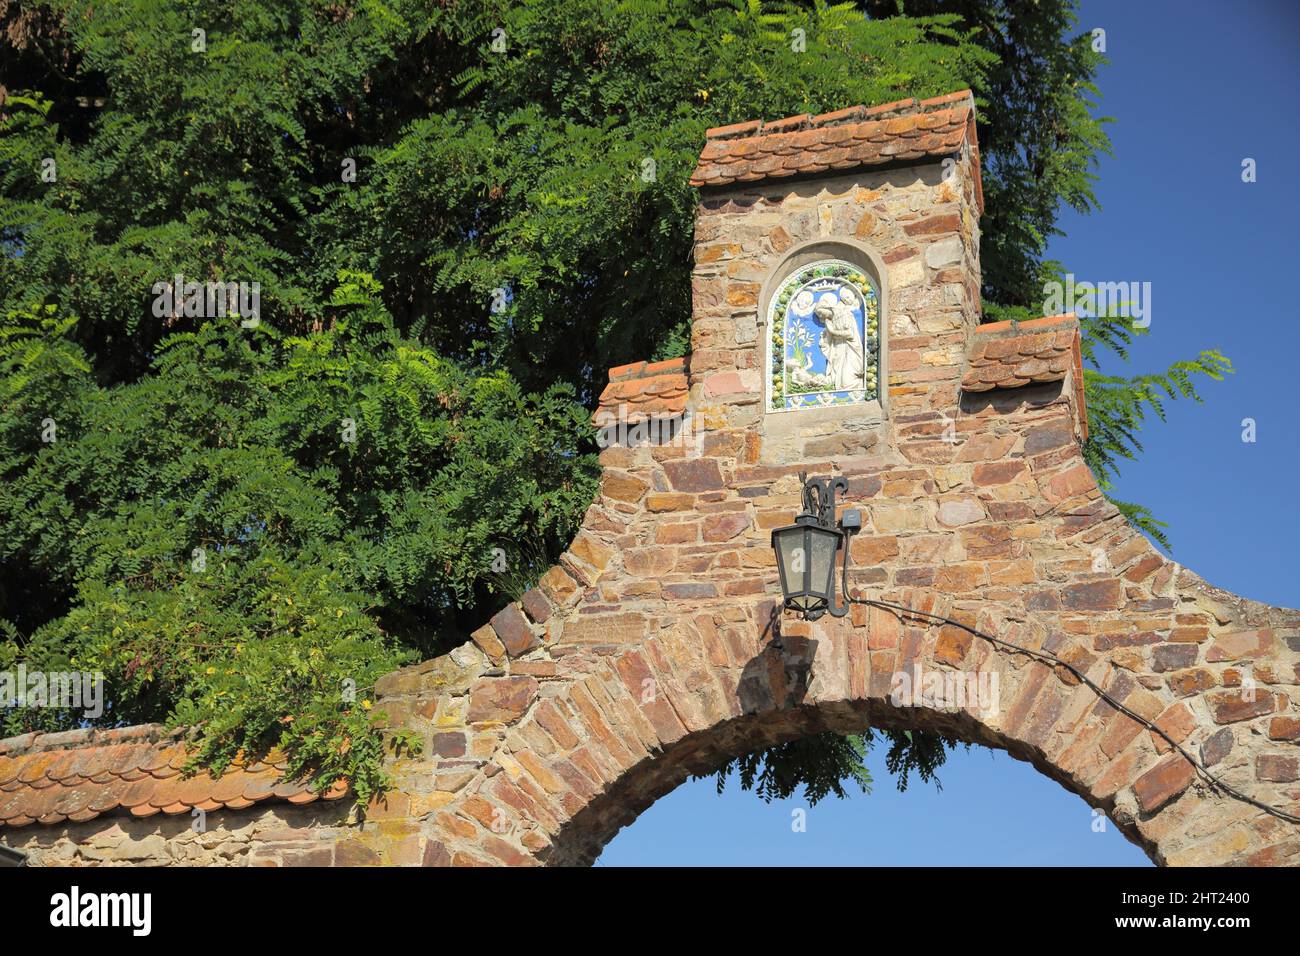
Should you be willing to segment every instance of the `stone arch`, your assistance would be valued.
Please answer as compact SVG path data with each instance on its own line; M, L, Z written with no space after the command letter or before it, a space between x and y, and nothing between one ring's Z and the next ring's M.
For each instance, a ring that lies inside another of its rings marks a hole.
M1125 717L1099 703L1094 693L1076 681L1067 681L1047 667L987 645L963 647L963 637L938 629L906 624L903 617L873 607L858 617L863 623L826 621L785 627L786 633L745 641L758 623L757 619L723 636L708 611L635 649L623 653L592 674L579 692L559 695L551 704L577 716L598 707L622 748L619 766L580 759L581 767L559 760L537 770L555 774L552 786L574 786L574 798L560 797L572 810L536 858L547 865L591 864L613 836L654 802L694 775L707 775L741 754L822 732L859 733L866 728L928 730L1006 751L1036 768L1112 817L1125 835L1160 863L1158 842L1145 837L1115 796L1130 780L1123 766L1090 782L1061 758L1062 722L1097 714L1099 735L1125 736ZM900 702L893 676L902 671L987 677L992 668L995 700L967 700L964 706L930 705L923 700ZM685 679L696 685L694 708L686 697L648 702L635 691L647 682L677 684ZM506 749L528 747L529 727L526 722L505 740ZM588 786L591 770L612 775L603 791ZM943 613L949 602L914 596ZM759 618L772 609L766 602L752 609ZM690 646L699 650L688 665ZM1051 703L1031 704L1040 695Z
M929 626L858 605L846 619L808 623L774 616L775 575L765 537L765 519L784 520L798 507L797 469L746 465L741 442L714 449L724 460L679 458L671 448L606 449L608 490L589 512L584 532L540 587L451 656L392 676L380 706L429 734L432 758L397 763L402 794L393 819L382 807L356 838L418 840L427 864L570 864L590 862L618 829L692 773L708 773L731 756L821 730L852 732L866 725L923 727L1008 750L1101 809L1158 863L1300 863L1297 828L1215 788L1160 737L1106 703L1067 672L995 647L953 626ZM1080 456L1061 389L1047 388L1040 401L991 401L969 413L984 425L950 453L970 474L936 493L945 466L857 458L832 463L850 482L848 500L867 514L867 530L853 542L853 590L961 621L1019 646L1046 649L1075 665L1131 710L1160 727L1231 786L1274 807L1297 810L1287 778L1295 726L1289 688L1300 676L1300 613L1271 608L1217 590L1162 557L1104 498ZM890 699L896 675L916 666L927 672L999 674L996 710L900 705ZM721 480L711 489L653 491L663 479L675 487L697 482L711 462ZM918 509L919 525L895 528L901 509ZM1256 690L1243 694L1242 675L1249 670ZM759 486L766 494L743 499L742 490ZM693 544L678 542L689 524Z

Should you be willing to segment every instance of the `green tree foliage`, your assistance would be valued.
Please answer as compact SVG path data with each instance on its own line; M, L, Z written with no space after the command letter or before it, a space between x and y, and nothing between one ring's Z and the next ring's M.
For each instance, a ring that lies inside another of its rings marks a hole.
M755 791L766 803L776 799L789 799L798 794L812 806L830 794L842 799L847 795L845 783L856 784L862 793L870 793L873 781L865 762L866 753L873 748L880 734L890 743L885 760L886 770L894 777L899 791L906 791L913 773L924 782L934 781L938 787L937 769L944 763L949 750L961 742L951 737L907 730L878 731L868 728L863 734L846 736L825 732L745 754L729 762L715 774L717 792L722 793L729 778L735 772L743 789Z
M403 661L446 651L519 590L564 547L595 492L598 470L586 415L610 365L686 350L695 194L687 184L708 126L975 88L979 101L988 213L984 223L985 301L999 318L1030 314L1057 265L1042 258L1061 208L1092 208L1092 167L1107 138L1091 111L1098 57L1078 35L1070 0L762 3L757 0L388 0L114 0L0 0L0 664L103 670L111 693L106 724L158 719L195 727L204 762L220 766L239 750L278 745L322 784L346 773L365 791L381 783L370 695L374 678ZM1103 480L1136 452L1141 421L1218 364L1205 358L1151 378L1088 377L1094 436L1087 453ZM788 745L741 777L776 795L803 783L819 795L858 775L867 738ZM261 284L259 324L154 309L156 289L179 274L188 280ZM919 734L892 740L896 771L937 767L943 743ZM3 729L68 725L73 714L6 711ZM1089 350L1125 344L1124 329L1090 326Z
M370 277L344 274L331 300L329 328L304 337L216 322L163 339L148 373L130 382L97 384L87 356L47 305L39 314L10 314L0 346L0 444L8 470L0 495L0 557L5 563L9 662L21 655L31 668L103 671L112 694L108 722L164 719L201 728L202 760L221 766L241 747L253 751L277 742L324 784L347 771L364 794L379 780L368 696L376 678L420 654L436 653L456 627L455 609L493 602L500 577L489 573L494 558L522 559L516 536L536 535L558 548L594 491L596 467L580 447L586 416L565 384L528 396L501 370L467 372L395 330ZM51 714L22 708L4 714L15 732ZM42 441L41 421L57 429Z

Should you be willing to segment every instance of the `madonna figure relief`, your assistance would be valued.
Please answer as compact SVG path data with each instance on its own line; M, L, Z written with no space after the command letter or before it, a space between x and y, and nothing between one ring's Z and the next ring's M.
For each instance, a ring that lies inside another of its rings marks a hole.
M815 319L824 327L819 339L819 346L826 358L826 376L833 389L860 389L864 388L865 372L862 342L851 302L847 303L838 297L818 305L814 312Z
M769 308L768 406L774 412L878 401L880 357L880 299L877 285L861 268L841 259L825 259L800 267L788 274L774 292Z

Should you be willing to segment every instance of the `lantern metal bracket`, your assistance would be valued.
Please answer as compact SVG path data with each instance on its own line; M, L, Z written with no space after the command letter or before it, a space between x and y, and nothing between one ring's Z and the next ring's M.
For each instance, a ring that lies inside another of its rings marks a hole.
M848 482L843 476L831 479L809 478L805 472L801 472L799 476L803 486L802 497L804 514L816 517L818 525L833 530L836 526L836 504L835 500L837 492L846 493L848 489Z

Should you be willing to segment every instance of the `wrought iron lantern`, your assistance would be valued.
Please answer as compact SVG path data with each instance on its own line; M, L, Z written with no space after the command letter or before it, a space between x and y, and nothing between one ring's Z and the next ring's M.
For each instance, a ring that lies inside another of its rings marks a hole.
M835 618L847 614L848 604L836 601L835 588L836 560L840 550L844 551L843 563L847 567L847 549L849 537L861 524L860 514L854 509L846 510L843 520L836 526L835 493L847 491L848 485L845 478L811 479L801 473L803 484L803 509L792 525L776 529L772 532L771 541L775 552L784 599L783 608L800 613L806 620L816 620L829 611Z

